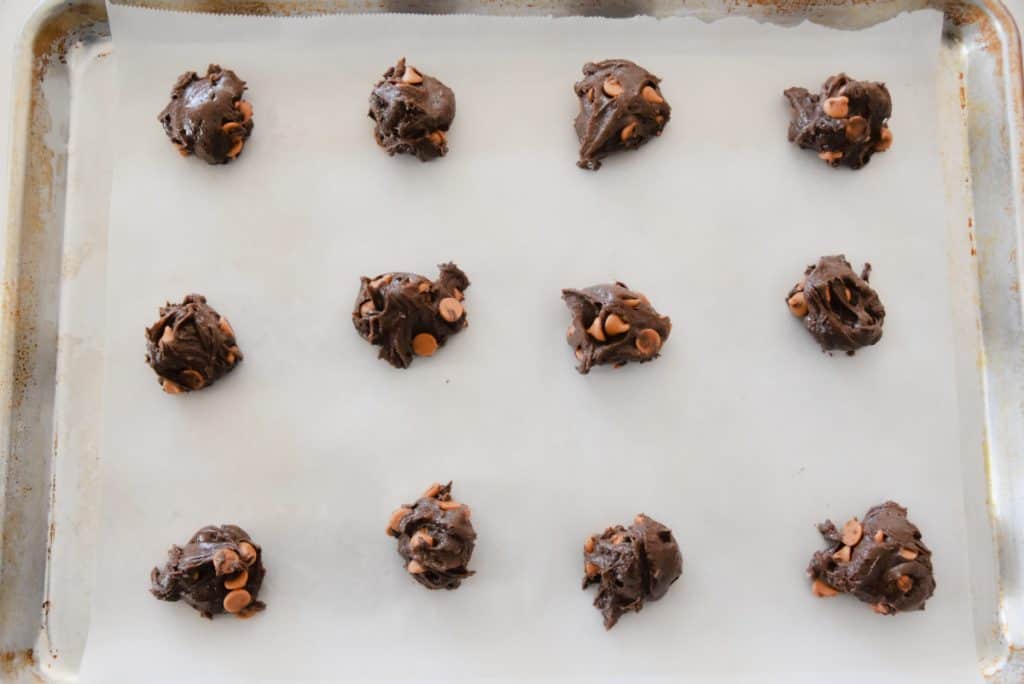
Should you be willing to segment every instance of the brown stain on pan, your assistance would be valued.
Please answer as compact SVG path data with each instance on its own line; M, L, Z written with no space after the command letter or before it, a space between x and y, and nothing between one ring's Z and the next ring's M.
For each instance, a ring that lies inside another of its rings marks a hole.
M0 653L0 673L7 677L11 678L27 670L32 670L36 663L32 648L14 651L7 651Z
M1002 47L1002 42L996 20L1006 10L998 7L997 3L982 0L984 6L954 0L937 5L944 13L945 20L959 29L970 27L978 31L977 46L996 57L995 62L997 75L1002 75L1003 60L999 58ZM1011 69L1019 71L1020 64L1010 64Z

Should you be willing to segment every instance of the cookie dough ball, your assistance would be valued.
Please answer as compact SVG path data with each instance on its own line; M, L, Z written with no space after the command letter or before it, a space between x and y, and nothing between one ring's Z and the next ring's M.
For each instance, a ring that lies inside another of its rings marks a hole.
M828 547L823 551L815 552L808 568L812 583L812 592L818 597L829 597L841 593L850 593L862 601L872 604L874 611L884 615L893 615L899 612L922 610L935 589L930 550L922 543L920 530L907 519L907 510L895 502L889 501L869 509L863 520L851 519L839 531L830 519L817 526Z
M823 351L842 350L851 355L859 348L877 343L881 339L885 310L877 294L868 283L871 265L866 262L859 277L843 255L822 256L816 265L807 266L804 277L787 293L787 304L794 315L803 319L807 329L820 345Z
M603 613L605 629L611 629L623 614L630 611L639 612L646 601L658 600L666 594L669 588L682 575L683 561L679 547L670 529L641 513L629 527L617 526L607 528L602 534L589 537L584 544L584 590L594 583L599 585L594 605Z
M247 85L233 71L224 69L217 65L210 65L204 78L191 71L181 75L173 86L170 102L160 114L159 119L167 135L184 157L193 154L210 164L225 164L239 156L253 129L253 109L251 104L242 98Z
M889 92L883 83L857 81L842 73L831 77L824 83L820 94L812 94L805 88L793 87L783 91L792 108L792 118L787 138L802 148L815 150L820 158L833 167L844 165L856 170L867 164L873 153L885 151L892 145L893 136L888 127L888 120L892 112L892 100Z
M375 122L374 135L377 143L391 155L398 153L413 154L424 162L447 154L447 134L455 115L455 97L453 91L440 81L406 64L403 57L397 64L386 71L381 81L376 84L371 94L369 116Z
M165 392L174 394L201 389L210 385L236 367L243 358L236 341L234 332L228 321L207 304L204 295L190 294L179 304L168 303L160 309L160 318L146 332L147 349L146 362L154 369Z
M579 99L580 111L574 124L580 144L580 158L576 165L584 169L597 170L601 165L601 159L618 150L636 149L652 138L661 134L671 115L671 108L662 95L659 88L660 79L631 61L616 59L584 64L583 69L584 78L575 84L574 91Z
M567 342L574 350L579 364L576 369L582 374L587 374L593 366L608 364L619 367L631 361L644 362L658 358L661 347L671 333L671 319L659 314L643 294L629 289L624 283L616 282L611 284L601 284L582 289L564 289L562 296L572 315L572 321L567 332Z
M428 589L457 589L463 580L474 574L467 566L474 550L476 534L470 521L470 507L451 499L451 481L446 485L432 484L415 503L404 505L394 511L385 532L398 540L398 551L404 560L406 570L415 580Z
M452 263L439 265L440 274L436 282L418 274L391 272L371 278L363 277L352 315L353 323L360 335L370 343L382 347L378 356L397 368L407 368L412 362L414 356L430 356L449 339L468 325L464 305L464 292L470 283L465 273Z
M260 548L243 529L234 525L204 526L183 546L173 545L168 552L168 558L163 567L154 567L151 573L151 593L160 600L169 601L183 600L207 618L219 613L229 613L245 618L263 610L266 605L257 599L265 574Z

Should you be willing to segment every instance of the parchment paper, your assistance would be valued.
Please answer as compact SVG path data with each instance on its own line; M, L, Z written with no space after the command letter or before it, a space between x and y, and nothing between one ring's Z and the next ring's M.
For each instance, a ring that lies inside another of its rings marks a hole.
M186 15L111 7L121 87L110 243L110 302L102 545L84 681L159 681L547 679L633 681L642 675L691 682L962 682L978 679L969 612L942 188L934 111L940 15L919 12L862 32L765 26L746 20L564 20L370 16L280 20ZM905 504L933 550L938 589L925 612L884 619L853 598L814 599L803 570L820 541L813 525L827 516L841 522L890 497ZM405 269L430 275L445 260L455 260L472 278L466 301L471 326L435 356L394 371L352 330L350 309L360 275ZM204 523L243 525L265 549L267 612L252 620L203 620L185 605L160 603L147 594L149 570ZM785 141L789 112L780 92L794 83L813 88L837 70L888 83L894 98L894 148L861 171L834 170ZM663 137L590 173L577 169L572 87L586 59L629 56L660 76L674 115ZM668 595L607 633L580 582L583 538L642 511L674 528L685 555L685 573ZM579 376L563 336L568 319L559 290L614 279L642 290L675 324L657 363ZM249 82L255 133L238 163L218 168L178 156L155 120L178 73L213 61L234 69ZM167 397L143 362L143 332L165 300L203 292L234 326L247 359L231 377L196 395ZM782 300L805 266L827 253L845 253L858 266L867 259L888 312L882 342L852 357L822 354ZM472 511L480 542L471 565L478 573L456 592L427 592L407 577L384 526L393 507L413 499L432 481L450 479ZM401 56L453 87L459 104L447 158L429 164L388 156L373 143L366 98L382 71Z

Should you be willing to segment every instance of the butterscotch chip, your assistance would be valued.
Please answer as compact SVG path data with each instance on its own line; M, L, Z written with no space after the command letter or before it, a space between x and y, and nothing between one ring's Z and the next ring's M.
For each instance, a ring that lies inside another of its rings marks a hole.
M656 330L649 328L641 331L636 340L636 348L645 356L650 356L655 354L660 348L662 339Z
M860 541L863 535L863 526L855 517L844 524L842 535L842 540L844 544L851 547L857 545Z
M389 536L393 536L400 528L400 523L403 517L411 512L410 508L403 507L395 510L391 516L386 531Z
M833 554L833 558L838 562L843 563L849 563L851 558L852 549L848 546L843 546L840 550Z
M240 559L247 565L251 565L257 560L257 550L252 544L246 541L243 541L238 544Z
M243 121L247 122L253 118L253 107L248 101L240 100L235 103L235 107L243 116Z
M911 561L916 560L918 556L917 552L911 549L907 548L901 548L899 552L900 557L906 560Z
M819 579L815 579L812 583L812 592L815 596L822 597L831 597L836 596L839 592L835 589Z
M252 602L252 598L249 592L244 589L236 589L229 592L223 600L223 606L225 611L229 613L239 613Z
M913 582L912 578L906 575L901 575L897 581L897 585L901 592L905 594L911 591L913 587Z
M808 314L808 307L805 295L802 291L799 291L790 296L787 302L791 312L797 317L802 318Z
M432 335L428 333L420 333L413 338L412 343L412 348L414 353L419 356L431 356L438 349L438 343L436 338Z
M234 576L229 578L224 581L224 587L227 589L232 590L244 588L248 582L248 574L247 570L242 570Z
M410 545L414 550L426 546L428 547L434 545L434 540L432 536L424 530L422 529L414 533L410 540Z
M651 86L645 86L641 91L641 95L643 99L650 103L657 104L662 104L666 101L655 88Z
M623 87L615 77L609 77L604 80L602 87L603 92L610 97L617 97L623 93Z
M242 566L239 555L233 550L227 547L222 547L215 552L213 558L213 565L215 572L218 576L237 572Z
M454 297L449 297L442 299L439 303L439 311L442 317L450 323L454 323L463 316L464 309L461 303Z
M197 371L191 369L187 369L180 372L180 378L189 389L194 390L201 389L205 383L203 376Z
M630 325L624 322L622 318L615 314L610 314L605 318L604 327L607 334L612 336L621 334L626 332L630 329Z

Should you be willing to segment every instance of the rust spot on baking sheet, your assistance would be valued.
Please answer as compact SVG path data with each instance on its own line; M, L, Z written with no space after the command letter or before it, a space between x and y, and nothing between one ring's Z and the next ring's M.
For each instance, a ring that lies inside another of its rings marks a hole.
M7 651L0 653L0 673L12 678L26 670L31 670L36 664L32 648L28 649L15 651Z
M999 9L993 4L988 6L988 10L977 5L954 1L948 3L943 6L945 21L961 29L965 27L973 27L978 33L977 43L980 48L997 56L1002 44L993 14L999 13ZM997 58L994 63L998 75L1002 75L1002 60Z
M961 84L959 87L959 96L961 110L966 108L966 91L965 86Z

